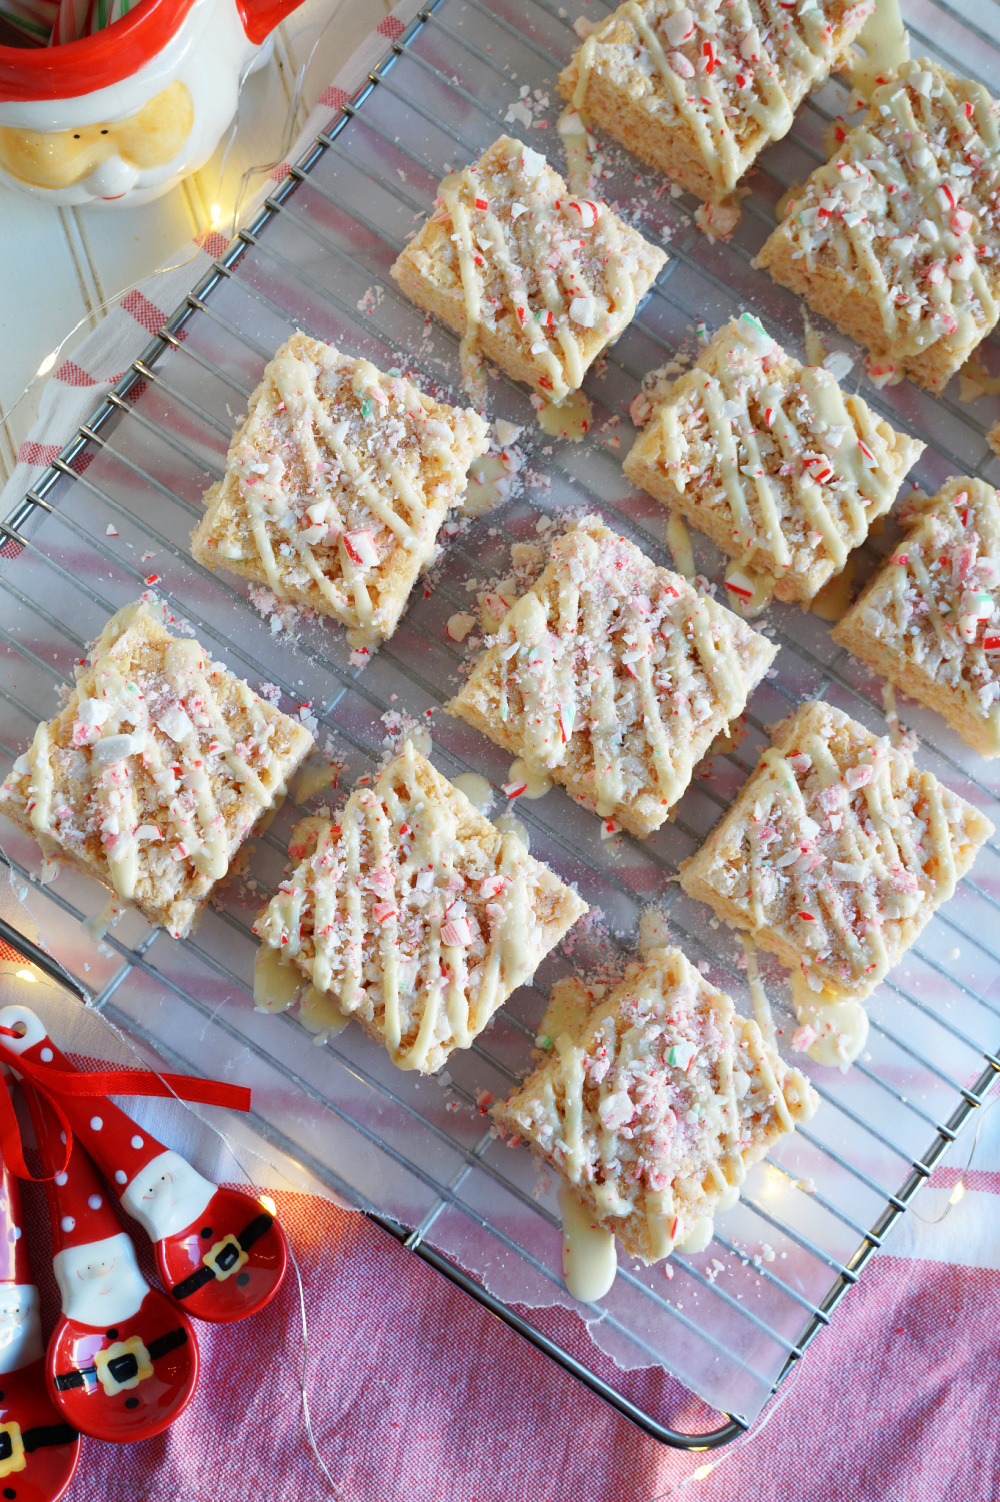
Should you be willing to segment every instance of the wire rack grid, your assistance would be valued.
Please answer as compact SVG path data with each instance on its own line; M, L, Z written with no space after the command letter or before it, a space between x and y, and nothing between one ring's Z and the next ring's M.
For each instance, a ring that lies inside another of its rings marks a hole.
M663 906L673 938L745 1007L747 996L732 937L671 882L679 861L696 849L755 764L769 725L818 693L884 732L879 686L835 647L818 617L775 605L766 626L781 648L775 671L751 699L743 743L703 768L669 824L647 841L598 839L598 823L559 792L517 809L536 854L578 887L601 921L547 961L439 1082L400 1073L353 1027L318 1049L291 1017L256 1014L251 1001L254 916L280 880L295 810L288 806L254 837L246 862L188 942L177 943L130 911L100 942L92 934L105 894L71 871L44 885L33 845L6 827L3 846L46 949L7 931L39 964L177 1068L253 1079L258 1139L368 1213L658 1439L693 1449L725 1442L747 1428L832 1312L1000 1073L1000 847L996 840L872 1002L869 1050L846 1076L810 1065L823 1109L754 1171L705 1254L673 1256L670 1277L627 1261L600 1305L578 1306L564 1290L555 1191L523 1149L512 1151L490 1135L482 1103L524 1075L551 982L571 969L627 956L645 903ZM526 393L501 376L491 387L492 415L525 426L526 483L504 507L450 537L437 579L412 602L395 638L359 673L337 628L308 619L287 633L276 616L251 608L242 582L198 567L187 550L205 488L220 476L231 430L268 357L296 326L388 365L402 360L431 384L457 390L457 342L401 298L387 271L448 169L473 158L503 130L526 133L558 162L554 77L577 43L564 10L548 0L440 0L427 5L6 522L0 554L0 689L5 707L0 753L7 769L111 612L151 586L210 650L251 683L277 686L283 707L316 715L319 741L360 777L377 767L393 713L425 717L453 694L465 657L443 628L485 580L507 572L510 546L572 509L596 510L663 563L663 512L624 484L619 463L632 437L627 411L644 372L669 360L700 317L710 328L749 305L791 349L802 345L798 304L750 266L783 191L821 160L824 129L845 108L846 86L834 79L806 103L790 137L767 153L732 243L712 245L691 226L690 207L623 153L608 149L606 194L671 256L638 317L586 383L597 417L586 444L551 443L535 432ZM934 399L908 385L864 395L883 415L931 444L916 476L930 490L953 471L998 478L984 435L990 403ZM725 1418L712 1432L681 1433L544 1331L536 1310L556 1303L578 1311L592 1342L623 1370L661 1364ZM919 47L995 85L998 53L973 0L965 8L914 0L906 19ZM915 707L922 763L996 819L1000 776ZM504 783L507 759L459 722L434 720L434 759L449 777L471 769ZM765 968L782 1027L790 1021L780 980ZM696 538L697 566L717 576L719 555ZM611 7L590 0L591 21Z

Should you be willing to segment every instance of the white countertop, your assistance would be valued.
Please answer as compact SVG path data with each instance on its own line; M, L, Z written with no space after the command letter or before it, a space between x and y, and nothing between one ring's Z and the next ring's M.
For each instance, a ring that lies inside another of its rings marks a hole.
M272 60L248 79L242 92L235 133L224 168L225 141L205 167L157 201L141 207L104 210L54 208L0 186L0 485L9 476L18 448L33 424L44 377L22 396L42 364L70 331L79 326L59 355L65 359L128 288L188 249L193 236L221 219L220 229L231 233L230 213L245 170L273 162L285 153L322 90L364 38L392 7L392 0L307 0L276 32ZM306 65L300 105L289 121L297 74ZM251 179L250 192L262 182L263 172Z

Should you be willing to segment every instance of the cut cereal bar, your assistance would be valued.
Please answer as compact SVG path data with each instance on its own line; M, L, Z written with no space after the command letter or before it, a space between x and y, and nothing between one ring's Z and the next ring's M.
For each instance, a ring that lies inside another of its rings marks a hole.
M722 327L706 347L693 368L675 381L623 463L628 478L697 527L739 563L727 575L726 585L736 605L763 604L772 587L779 599L809 601L846 562L849 552L863 542L873 521L889 510L904 476L925 446L899 433L876 415L859 396L845 396L833 375L823 367L803 366L784 352L752 315L746 313Z
M249 403L247 418L231 440L224 479L207 491L207 512L191 537L195 560L265 584L279 598L335 617L349 627L348 640L355 647L370 646L393 634L417 575L433 556L437 532L449 509L460 503L471 463L488 448L487 425L475 412L447 406L424 394L397 371L388 373L297 332L275 353Z
M625 329L667 257L617 217L605 204L572 197L565 183L540 154L514 138L499 138L476 163L442 181L433 215L397 259L391 273L406 294L462 336L462 362L467 384L474 381L483 354L514 378L532 386L544 401L558 403L580 386L591 363Z
M596 26L559 77L559 90L587 122L602 127L640 158L662 171L704 202L698 221L715 235L727 235L739 218L740 181L766 145L786 135L801 100L836 67L874 8L870 0L826 0L796 9L778 0L740 0L720 7L717 0L629 0Z
M878 380L906 375L932 391L940 391L1000 317L1000 139L997 104L980 84L953 76L933 61L919 60L904 63L894 78L874 90L868 115L847 137L829 162L815 171L789 204L786 217L766 242L754 264L768 268L775 280L804 296L811 307L872 352Z
M955 477L915 513L900 542L832 633L834 640L909 695L939 712L974 751L989 758L1000 754L1000 495L982 480Z
M655 566L640 550L605 527L597 517L587 517L555 543L549 563L531 590L517 601L449 709L534 768L540 768L588 808L643 837L658 828L687 787L693 769L715 739L739 714L775 656L776 648L726 608L698 592L680 576Z
M707 1245L715 1212L733 1205L749 1168L800 1121L811 1118L819 1101L800 1071L789 1068L761 1034L758 1024L738 1016L729 996L713 987L677 948L653 949L644 964L631 965L623 982L598 1003L576 1036L565 1032L555 1038L552 1054L505 1103L494 1108L495 1119L565 1178L601 1224L616 1234L629 1255L648 1263L664 1258L676 1247Z
M918 770L909 751L873 734L824 701L811 701L782 723L740 796L695 855L680 866L683 891L704 902L792 970L795 997L866 998L913 943L937 907L948 899L994 829L987 819L929 773Z
M313 744L309 731L262 700L222 664L212 663L196 640L174 638L163 628L163 610L146 601L122 608L106 625L77 674L77 684L60 716L38 726L30 749L19 757L0 792L0 810L38 840L45 854L59 855L94 876L178 938L187 935L196 924L206 900L263 812L271 807Z
M293 839L292 856L299 861L255 926L263 944L259 958L267 978L274 957L295 966L320 997L330 999L342 1015L356 1017L369 1035L384 1044L397 1067L433 1073L455 1048L468 1048L513 990L530 978L544 957L588 907L510 833L502 834L406 740L402 752L382 769L372 786L353 791L337 822L308 819ZM315 996L304 1001L315 1010Z

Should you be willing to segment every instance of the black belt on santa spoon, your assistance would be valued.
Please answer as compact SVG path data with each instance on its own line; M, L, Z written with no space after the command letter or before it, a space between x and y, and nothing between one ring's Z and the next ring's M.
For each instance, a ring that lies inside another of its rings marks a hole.
M153 1339L146 1348L152 1361L185 1344L188 1339L188 1332L181 1327ZM63 1391L84 1386L88 1380L97 1382L97 1370L95 1365L84 1369L77 1369L57 1375L53 1382L58 1391Z
M171 1296L179 1300L184 1300L215 1279L217 1274L211 1266L203 1265L170 1289ZM274 1222L270 1215L262 1213L254 1218L236 1238L241 1249L245 1252L270 1229Z
M21 1439L25 1452L30 1454L38 1449L73 1443L77 1438L77 1432L68 1423L58 1423L51 1425L39 1425L22 1432Z

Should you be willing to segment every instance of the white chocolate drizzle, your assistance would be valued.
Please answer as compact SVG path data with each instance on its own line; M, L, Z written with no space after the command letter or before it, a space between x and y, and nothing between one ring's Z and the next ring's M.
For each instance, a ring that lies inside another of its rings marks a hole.
M321 995L331 997L346 1016L355 1014L378 1031L397 1066L427 1072L437 1068L451 1048L468 1047L507 995L531 974L544 948L540 869L513 835L498 836L484 820L472 838L459 834L476 817L468 801L437 775L407 740L398 756L383 769L372 787L355 790L336 823L310 819L305 857L283 884L255 928L266 946L296 964Z
M760 149L759 135L773 141L788 133L797 104L816 79L826 76L835 57L830 44L834 26L853 26L871 7L818 3L793 9L775 0L731 0L725 7L699 0L628 0L589 35L575 57L576 80L571 102L577 111L585 109L591 78L595 72L626 91L665 126L677 119L689 128L717 191L732 191L748 164L747 148Z
M1000 755L1000 495L982 480L956 477L918 514L872 584L843 623L848 632L857 620L892 664L891 677L904 678L911 663L936 685L952 690L960 707L977 725L984 750Z
M960 351L977 343L1000 316L995 243L996 185L1000 164L997 106L980 83L953 77L938 65L923 59L904 63L895 78L874 90L870 114L847 137L833 160L813 173L774 238L783 244L787 235L811 272L819 261L837 266L846 281L845 297L856 284L862 297L874 299L881 318L885 346L897 363L936 345Z
M682 795L704 746L697 738L713 722L726 723L742 711L747 696L746 644L739 621L694 591L682 578L652 565L640 552L588 518L555 543L548 571L510 610L494 642L501 721L517 720L523 760L550 772L585 757L569 786L606 818L644 794L668 808Z
M635 315L638 257L624 242L624 227L603 203L570 197L564 183L538 152L506 136L492 146L487 159L445 179L440 185L437 214L451 226L465 306L465 326L460 353L468 389L474 389L481 364L479 345L481 327L503 328L533 369L532 382L548 402L560 403L579 387L598 345L615 336ZM504 173L492 170L494 156Z
M672 485L706 513L722 508L727 514L724 547L737 558L726 579L731 603L750 613L767 599L753 598L761 578L773 585L786 574L805 575L823 560L831 572L843 570L850 550L864 541L870 521L890 508L900 480L894 433L861 400L844 394L833 375L821 367L801 366L789 359L753 316L745 313L719 331L699 366L674 386L652 421L657 428L658 461ZM652 437L649 428L640 441L644 449Z
M51 835L71 851L94 833L99 834L114 891L125 901L133 899L151 848L168 853L172 863L214 884L228 870L230 837L224 808L235 786L263 810L281 790L281 758L271 744L279 718L240 680L225 674L225 684L249 722L249 731L237 741L218 692L223 670L210 663L198 642L167 637L150 606L142 603L124 608L108 624L90 654L90 665L78 670L78 684L65 714L72 712L68 747L53 743L54 728L64 721L39 726L30 750L14 764L14 778L28 776L26 811L40 836ZM133 678L124 676L129 661L116 647L131 627L160 651L160 662ZM55 793L55 761L82 794Z
M369 644L394 628L398 602L385 577L402 556L413 575L432 555L438 524L448 505L459 503L464 486L470 438L485 448L485 426L475 413L442 409L397 372L385 374L367 360L352 358L299 334L282 347L266 369L263 395L251 420L235 439L230 455L256 551L269 587L279 599L288 598L288 584L317 591L324 607L353 627L352 643Z
M594 1302L609 1292L618 1269L614 1234L596 1221L593 1209L585 1204L567 1182L561 1182L558 1191L558 1202L562 1221L564 1281L569 1292L582 1302Z
M764 1042L756 1024L736 1016L730 999L707 984L679 950L653 950L645 966L631 965L623 983L595 1007L585 1031L575 1036L564 1032L555 1039L554 1055L497 1114L505 1127L525 1137L574 1187L598 1222L617 1233L630 1253L655 1262L684 1241L694 1250L720 1203L731 1204L749 1165L762 1155L772 1137L794 1129L795 1117L811 1114L814 1100L799 1071L789 1070Z

